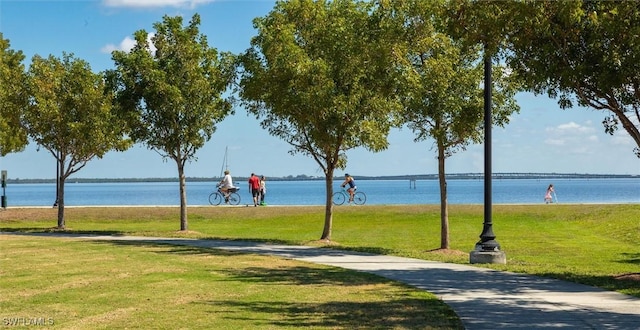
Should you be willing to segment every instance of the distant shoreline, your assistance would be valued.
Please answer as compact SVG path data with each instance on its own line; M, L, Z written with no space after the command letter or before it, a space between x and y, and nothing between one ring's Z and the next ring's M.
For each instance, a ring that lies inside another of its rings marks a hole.
M622 174L590 174L568 173L493 173L492 179L602 179L619 178L640 179L640 175ZM124 183L147 182L178 182L178 178L171 178L68 178L66 182L81 183ZM418 174L416 175L376 176L362 176L354 175L354 178L360 180L438 180L438 174ZM297 175L298 176L274 177L267 177L271 181L324 181L324 177L317 176ZM13 179L7 178L7 184L24 184L55 183L56 179ZM484 179L484 173L455 173L453 174L447 174L447 180L468 179ZM219 181L221 177L187 177L186 182L204 182ZM235 180L246 180L248 177L236 177ZM335 180L342 180L341 176L333 178Z

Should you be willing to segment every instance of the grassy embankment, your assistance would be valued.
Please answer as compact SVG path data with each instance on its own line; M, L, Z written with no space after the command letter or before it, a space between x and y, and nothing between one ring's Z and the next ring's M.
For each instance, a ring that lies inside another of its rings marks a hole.
M3 253L1 309L10 316L53 316L58 324L117 327L140 320L157 322L156 327L180 327L182 321L192 328L214 324L224 327L290 327L313 326L350 328L356 325L394 327L455 327L459 325L451 313L433 296L369 275L263 256L249 256L193 248L135 244L84 242L22 236L5 238L0 243ZM613 290L640 297L640 283L637 279L640 265L640 205L495 205L493 212L494 232L507 255L508 265L484 265L492 268L560 278ZM291 244L324 245L318 241L323 223L323 207L205 207L189 209L189 232L179 232L178 208L67 208L66 215L68 231L84 233L256 240ZM434 205L335 207L332 247L468 264L468 255L482 229L483 206L479 205L455 205L450 208L451 251L440 251L439 207ZM57 223L54 209L10 209L0 212L0 229L5 231L46 232Z

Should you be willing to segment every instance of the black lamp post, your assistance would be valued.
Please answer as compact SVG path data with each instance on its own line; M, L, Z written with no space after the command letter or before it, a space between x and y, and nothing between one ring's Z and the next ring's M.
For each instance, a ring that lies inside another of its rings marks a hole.
M7 171L6 170L2 170L1 172L0 170L0 178L2 190L2 194L0 197L0 206L1 208L6 209L7 205L6 186L7 175Z
M476 243L475 250L470 253L470 263L506 263L506 256L500 249L499 243L495 240L496 236L493 232L492 223L492 157L491 153L492 149L491 143L492 121L492 116L491 112L492 104L491 100L492 94L491 58L487 53L485 44L484 67L484 159L484 217L483 230L480 236L480 241Z
M495 235L492 229L492 133L492 117L491 113L492 103L492 76L491 60L489 56L485 54L484 59L484 149L484 219L483 230L480 236L480 241L476 244L480 246L482 251L492 251L499 250L499 245L495 239Z

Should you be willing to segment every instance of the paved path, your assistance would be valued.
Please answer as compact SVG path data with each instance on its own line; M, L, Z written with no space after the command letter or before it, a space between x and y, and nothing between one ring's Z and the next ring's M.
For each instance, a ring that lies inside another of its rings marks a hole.
M253 242L121 236L99 236L64 234L35 234L88 240L139 241L162 244L182 245L270 255L376 274L393 280L400 281L435 294L455 310L467 329L510 329L514 328L529 329L640 329L640 299L588 286L558 280L491 270L472 266L428 261L417 259L369 254L301 246L273 245Z

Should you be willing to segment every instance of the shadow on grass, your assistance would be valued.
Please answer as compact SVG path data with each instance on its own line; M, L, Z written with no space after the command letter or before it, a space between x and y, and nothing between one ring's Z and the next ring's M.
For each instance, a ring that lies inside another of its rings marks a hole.
M99 236L97 235L112 236L123 236L128 234L122 231L102 231L80 230L60 229L56 227L43 228L41 227L22 227L20 228L0 228L0 232L3 232L17 234L33 235L42 234L50 235L50 234L62 236L83 235L92 235Z
M154 253L181 255L194 255L192 256L203 255L228 256L236 256L242 253L241 252L229 251L221 249L208 248L186 245L172 245L168 243L162 243L151 241L128 240L124 241L120 240L96 240L89 243L97 244L121 246L132 247L161 247L165 249L153 252Z
M260 243L268 243L281 242L277 240L252 240L240 239L169 237L165 238L151 237L142 237L134 241L128 240L117 240L109 241L109 244L116 244L161 245L188 246L188 249L176 248L173 253L195 254L199 253L212 254L215 249L216 254L230 253L228 254L241 253L270 254L288 258L292 253L298 256L309 257L325 255L338 256L346 251L354 251L381 254L393 254L391 250L381 248L359 247L329 246L319 249L319 247L306 249L291 251L288 247L279 249L271 249L270 253L259 247ZM623 274L615 274L604 276L567 273L536 273L535 275L589 285L613 291L622 291L633 296L640 297L640 288L637 280L617 277ZM48 231L42 228L22 228L11 232L20 235L49 236L71 237L82 234L93 235L111 235L115 237L122 236L127 233L116 231ZM235 247L241 247L242 252L221 252L220 248ZM636 263L639 254L628 254L632 258L623 261Z
M374 283L392 283L394 282L382 277L371 274L357 272L341 268L324 268L314 267L296 266L294 267L247 267L236 270L232 269L224 272L230 277L237 280L245 282L266 283L292 283L298 285L325 285L356 286ZM188 245L172 245L169 243L163 243L151 241L117 241L91 241L95 244L100 244L121 246L150 247L162 247L163 249L153 253L181 255L198 255L227 256L231 257L241 255L246 255L246 252L239 252L220 249L213 247L204 247Z
M249 238L235 238L208 236L194 236L179 231L169 232L150 232L146 234L145 233L124 231L108 230L85 230L63 229L59 229L55 227L41 228L43 227L36 227L4 228L0 227L0 232L18 234L22 233L31 235L36 234L47 234L64 236L83 235L106 236L129 236L127 235L146 237L157 237L158 234L162 235L168 238L206 240L213 240L231 242L249 242L271 244L291 245L293 243L285 240L273 239Z
M392 255L396 251L392 249L383 248L379 247L372 247L362 246L358 247L334 246L324 246L321 248L328 248L343 251L348 251L380 255Z
M621 253L622 259L616 261L618 262L623 263L635 264L639 264L640 266L640 253Z
M618 276L625 274L621 274L610 276L584 275L569 273L542 273L534 275L549 278L553 278L575 283L577 283L612 291L624 292L626 294L640 298L640 282L634 277L630 277Z
M251 315L253 323L259 326L298 328L330 328L353 329L463 329L463 325L456 321L457 317L451 312L447 312L446 308L441 309L423 299L406 297L375 302L331 302L321 303L299 302L294 303L286 302L262 301L234 301L230 300L208 301L207 304L218 306L228 306L242 311L237 315L231 314L224 317L230 319L248 320L246 315ZM276 315L276 317L268 317L268 315Z
M440 300L423 296L412 297L405 293L385 297L379 301L349 301L309 302L294 297L282 302L281 297L272 301L222 300L195 302L197 304L206 304L225 309L225 318L232 320L250 320L254 324L279 327L305 328L309 327L336 328L377 328L381 329L402 328L418 328L463 329L462 324L454 311ZM358 292L353 287L365 286L379 283L384 284L399 285L394 281L377 275L333 267L306 266L297 264L292 266L261 267L257 266L225 268L216 272L223 273L228 280L254 284L268 284L302 286L334 286L338 289L352 287L347 294L352 296ZM94 244L106 244L120 246L159 247L164 248L154 253L185 255L207 255L233 257L244 253L205 247L177 245L148 241L95 241ZM295 288L291 293L295 295Z
M329 285L350 286L359 286L374 283L395 283L392 281L372 274L360 273L340 268L322 268L314 267L296 266L294 267L282 267L278 268L264 267L251 267L245 268L240 271L228 270L227 275L235 279L245 282L276 283L292 283L298 285Z
M55 227L46 228L38 227L23 227L19 228L0 228L0 232L32 234L48 234L64 236L81 235L110 236L129 236L127 235L146 237L152 237L156 238L161 235L167 238L203 240L212 240L226 242L246 242L279 245L305 245L310 242L303 242L298 244L291 241L278 239L258 238L236 238L209 236L203 236L196 232L183 232L179 231L167 232L157 232L151 231L147 233L121 231L101 230L87 230L59 229ZM329 243L330 244L315 245L314 247L320 249L329 249L339 251L346 251L382 255L393 255L395 250L386 248L365 246L348 247Z
M208 236L199 239L215 240L219 241L236 242L251 242L258 243L273 244L290 245L294 244L290 241L283 240L277 239L251 238L234 238L222 237Z

